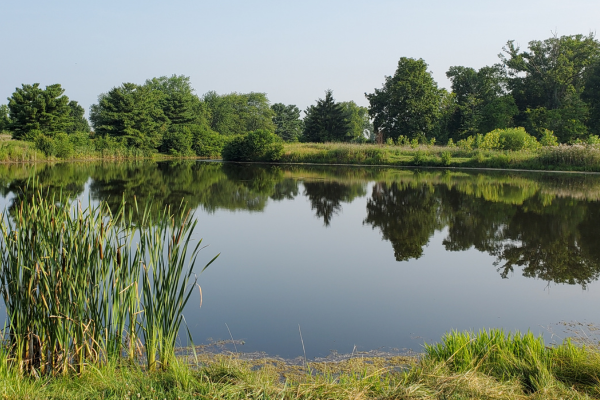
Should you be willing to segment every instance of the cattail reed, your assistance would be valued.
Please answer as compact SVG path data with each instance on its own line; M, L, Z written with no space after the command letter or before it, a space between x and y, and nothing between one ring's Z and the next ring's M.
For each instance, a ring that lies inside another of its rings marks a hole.
M82 372L87 365L96 365L123 358L134 360L145 349L148 368L167 368L174 357L176 339L183 319L182 312L190 296L196 279L192 272L201 243L187 251L196 223L184 209L177 215L172 215L168 208L155 214L149 205L141 213L128 207L123 199L118 211L113 214L106 203L84 208L65 199L49 196L38 188L33 196L21 198L14 219L4 213L0 222L0 292L6 305L8 334L8 353L11 361L20 371L37 376L44 374L63 374L72 371ZM142 217L141 225L133 221L134 211ZM139 348L143 340L145 347Z

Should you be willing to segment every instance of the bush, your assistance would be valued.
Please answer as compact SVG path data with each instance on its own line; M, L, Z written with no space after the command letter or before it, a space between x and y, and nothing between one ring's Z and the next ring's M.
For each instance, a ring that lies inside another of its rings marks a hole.
M242 136L238 136L234 138L225 145L222 152L223 159L227 161L276 161L280 159L283 153L283 143L280 137L267 130L257 130Z
M55 155L56 151L55 143L53 139L44 135L43 133L39 132L35 138L34 142L37 149L43 152L46 156L51 157Z
M534 150L538 148L539 144L535 138L527 133L523 127L514 128L500 129L491 132L499 132L500 148L504 150L514 151L527 150Z
M480 148L482 149L493 150L497 150L501 148L500 135L500 130L493 130L495 131L488 132L483 138L483 139L480 144Z
M74 147L69 137L66 133L57 133L54 137L55 152L55 156L59 158L69 158L73 155L74 151Z
M447 166L451 165L452 154L448 151L444 151L441 155L441 160L443 165Z
M176 156L189 156L194 154L192 147L192 133L189 127L185 126L173 126L163 135L163 139L161 147L161 152Z
M541 133L539 141L541 145L541 146L546 147L554 146L558 146L558 140L556 136L554 135L553 131L551 131L547 129L543 129L542 133Z
M209 128L202 126L192 126L193 143L192 148L197 156L201 157L214 158L221 157L222 150L228 141L232 140L233 137L229 136L225 136L213 131Z

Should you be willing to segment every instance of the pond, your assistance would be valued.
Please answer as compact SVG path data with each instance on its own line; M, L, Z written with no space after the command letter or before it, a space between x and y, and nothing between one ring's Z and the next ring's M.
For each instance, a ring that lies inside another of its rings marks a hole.
M122 197L142 203L150 201L158 207L181 204L182 198L195 210L197 239L208 245L200 254L198 270L218 252L222 255L198 278L203 292L203 305L195 291L184 316L197 345L235 338L238 351L259 352L290 358L304 355L300 332L308 358L326 356L332 351L343 353L381 349L421 349L423 342L435 342L448 330L476 330L495 327L544 334L548 339L561 340L552 334L554 325L563 321L596 322L600 293L600 175L459 170L424 170L385 168L305 166L267 166L195 161L168 162L76 163L49 165L0 165L0 207L12 207L14 196L33 175L46 187L88 201L106 201L116 209Z

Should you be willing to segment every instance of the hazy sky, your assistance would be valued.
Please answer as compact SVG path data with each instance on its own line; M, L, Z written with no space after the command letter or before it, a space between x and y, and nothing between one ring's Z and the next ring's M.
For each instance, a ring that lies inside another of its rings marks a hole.
M337 101L353 100L362 105L367 104L364 94L382 85L385 75L393 75L400 57L424 58L440 87L449 87L445 73L451 65L462 65L477 68L496 63L504 44L512 39L525 48L530 40L544 40L556 32L560 35L596 32L599 24L600 0L519 0L389 1L379 0L230 1L170 0L120 1L0 0L0 36L3 40L0 55L0 101L4 102L21 83L62 84L70 98L79 101L87 111L99 94L125 82L143 83L147 78L176 74L189 76L198 95L213 89L219 93L255 91L267 93L270 101L298 105L302 110L324 95L325 89L332 89Z

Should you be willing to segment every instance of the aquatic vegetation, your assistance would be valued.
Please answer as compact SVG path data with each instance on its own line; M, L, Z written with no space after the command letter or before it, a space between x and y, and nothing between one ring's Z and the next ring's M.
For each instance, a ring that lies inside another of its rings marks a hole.
M191 236L196 224L191 213L182 205L175 213L168 207L158 214L148 212L149 206L139 209L137 203L129 205L124 200L114 215L106 203L86 207L70 202L61 195L51 195L41 187L36 187L32 195L20 197L13 216L3 215L0 222L0 290L7 309L7 350L8 364L22 373L37 375L67 373L71 370L82 372L88 364L96 366L124 358L132 361L145 358L149 369L166 368L174 354L175 341L182 321L182 311L194 287L193 270L201 240L189 251ZM143 216L134 223L132 217L134 213Z

